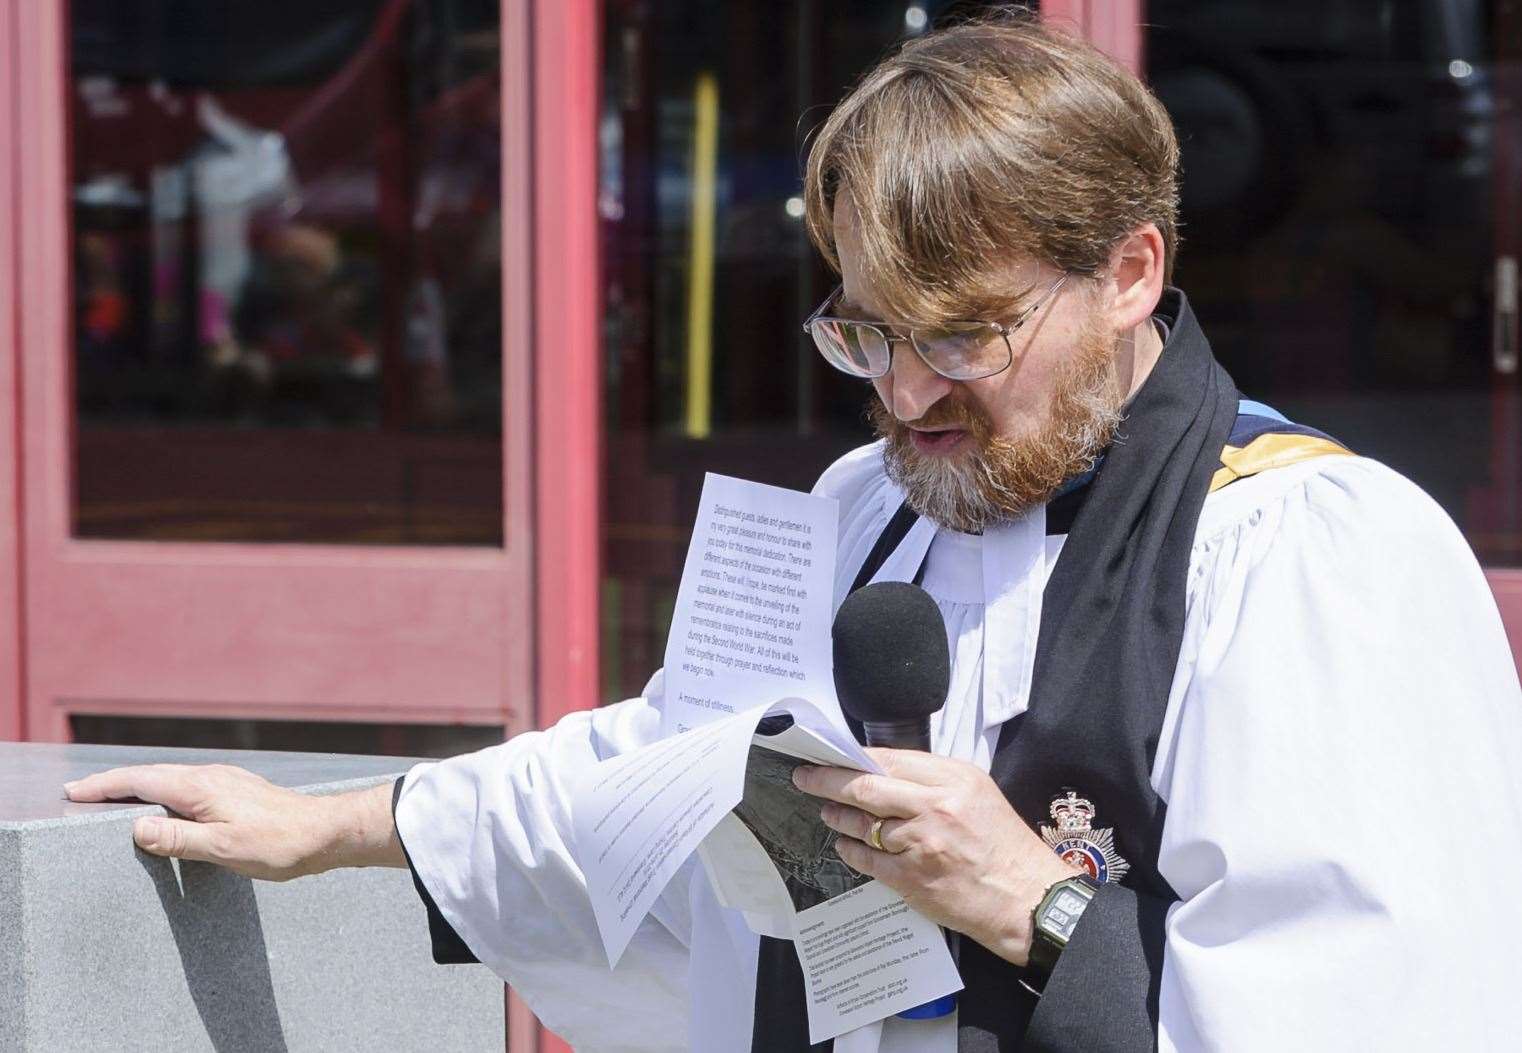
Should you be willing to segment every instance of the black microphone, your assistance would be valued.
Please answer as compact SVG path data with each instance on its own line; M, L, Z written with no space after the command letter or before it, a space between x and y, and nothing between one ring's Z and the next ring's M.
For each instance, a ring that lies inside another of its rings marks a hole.
M867 745L931 751L930 716L944 707L950 684L950 655L944 620L934 600L919 586L902 582L878 582L854 591L841 605L832 627L835 687L843 712L863 725ZM954 1011L958 1000L955 993L898 1013L899 1017L918 1020L945 1017ZM947 933L955 957L958 951L955 933Z
M944 620L934 600L922 589L910 583L885 581L867 585L848 596L837 613L832 630L835 687L843 712L863 725L867 745L930 751L930 716L943 707L950 685L950 657Z

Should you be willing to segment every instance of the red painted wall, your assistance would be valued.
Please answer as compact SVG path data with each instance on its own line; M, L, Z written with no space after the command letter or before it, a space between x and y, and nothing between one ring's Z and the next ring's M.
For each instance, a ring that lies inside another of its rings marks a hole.
M20 205L16 195L16 167L20 162L20 151L15 147L16 65L12 60L16 46L16 7L24 0L0 0L0 740L21 739L25 731L22 719L21 567L18 535L21 519L18 478L19 420L17 317L14 309L17 280L14 221Z

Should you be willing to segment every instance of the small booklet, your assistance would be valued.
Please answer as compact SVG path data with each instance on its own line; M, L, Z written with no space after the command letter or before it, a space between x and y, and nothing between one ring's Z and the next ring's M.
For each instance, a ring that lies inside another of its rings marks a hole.
M886 886L851 870L834 852L835 834L819 819L820 802L793 787L790 773L803 762L880 772L847 729L833 692L830 635L838 509L833 500L710 474L706 481L667 645L665 737L644 748L599 763L572 796L576 857L584 872L610 965L616 962L668 881L696 851L723 905L742 912L756 933L795 940L805 976L811 1042L819 1042L959 990L963 987L940 929Z

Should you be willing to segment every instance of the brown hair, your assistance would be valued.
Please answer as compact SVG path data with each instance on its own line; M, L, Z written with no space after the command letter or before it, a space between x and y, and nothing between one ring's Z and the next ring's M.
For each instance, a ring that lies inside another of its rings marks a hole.
M842 192L855 210L863 269L895 318L925 322L1004 315L1026 288L1010 288L1009 254L1019 252L1064 269L1092 273L1105 265L1114 246L1137 227L1152 221L1164 237L1164 281L1170 283L1177 244L1177 141L1170 119L1160 102L1133 74L1083 40L1018 13L944 28L908 42L867 73L822 125L809 153L805 182L808 230L817 248L838 271L833 208Z

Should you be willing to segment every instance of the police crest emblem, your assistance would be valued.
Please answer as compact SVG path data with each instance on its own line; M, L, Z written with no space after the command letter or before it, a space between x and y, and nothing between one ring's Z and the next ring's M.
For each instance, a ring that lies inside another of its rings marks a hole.
M1112 828L1093 828L1092 823L1096 811L1092 802L1079 796L1075 790L1066 789L1054 798L1049 806L1053 824L1040 823L1040 832L1044 840L1065 861L1086 871L1093 880L1102 883L1119 881L1129 870L1129 863L1121 857L1115 847Z

